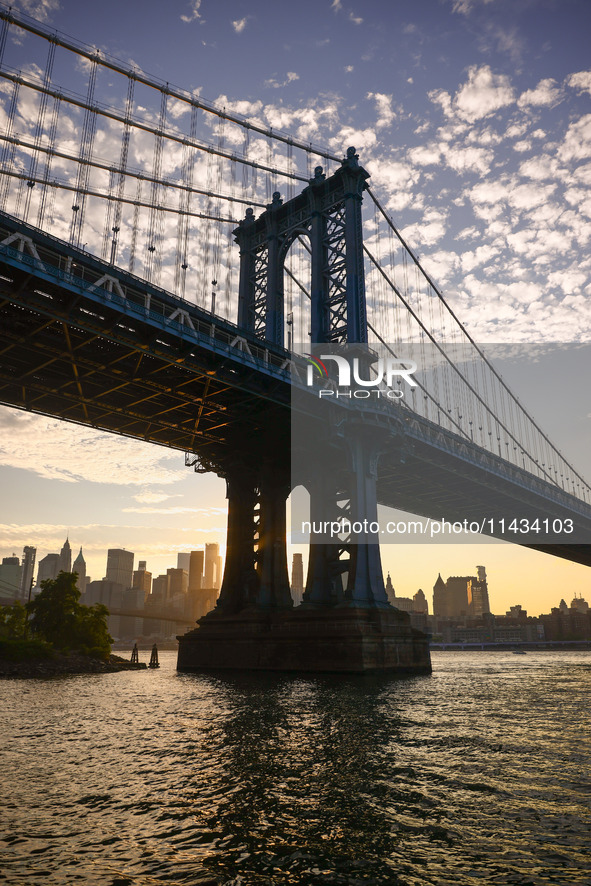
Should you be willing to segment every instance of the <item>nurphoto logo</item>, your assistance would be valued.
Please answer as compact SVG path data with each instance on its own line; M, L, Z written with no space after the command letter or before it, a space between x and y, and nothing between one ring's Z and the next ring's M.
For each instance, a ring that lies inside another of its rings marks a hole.
M416 387L417 383L412 376L417 370L416 361L393 358L380 358L375 361L366 360L360 361L359 357L347 357L331 354L322 354L318 356L306 354L308 362L306 382L308 387L314 386L314 372L326 386L318 389L318 398L330 398L369 399L372 395L378 398L383 397L392 400L401 400L404 396L404 391L393 385L402 382L412 387ZM324 362L331 361L337 366L331 365L332 375ZM371 374L369 378L362 378L361 374Z

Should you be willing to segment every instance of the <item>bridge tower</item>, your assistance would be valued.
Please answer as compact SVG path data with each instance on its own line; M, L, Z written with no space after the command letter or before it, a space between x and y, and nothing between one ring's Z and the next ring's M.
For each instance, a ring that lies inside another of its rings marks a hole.
M198 629L180 639L179 668L243 666L255 668L359 671L381 669L430 671L427 639L411 628L407 618L390 607L384 588L377 536L351 537L345 544L311 543L308 574L302 606L292 610L286 551L286 500L294 485L305 485L311 496L311 514L322 517L334 512L343 498L370 521L377 521L377 463L388 434L378 427L355 433L351 441L330 441L335 464L320 461L311 466L305 454L294 474L290 428L269 423L258 440L235 439L223 463L203 465L227 479L228 523L226 566L216 609L200 620ZM284 348L285 325L284 270L286 255L296 238L308 239L311 263L310 320L312 346L367 345L367 332L361 204L369 176L352 146L336 172L327 178L319 166L303 192L284 203L278 191L258 219L250 208L234 232L240 251L238 323L242 329L263 340Z

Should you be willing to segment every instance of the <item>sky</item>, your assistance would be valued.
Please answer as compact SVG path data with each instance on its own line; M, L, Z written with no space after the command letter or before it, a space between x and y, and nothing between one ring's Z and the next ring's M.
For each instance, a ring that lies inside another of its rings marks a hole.
M481 342L586 342L591 331L591 61L588 36L591 31L591 5L585 0L331 0L268 3L258 0L127 1L21 0L13 6L78 39L169 82L196 92L200 97L338 153L355 144L375 191L471 333ZM156 574L175 564L176 553L225 539L225 485L217 476L197 476L184 466L182 454L28 414L0 409L0 555L20 554L24 544L36 544L39 558L60 548L67 533L75 553L82 544L90 576L104 576L107 547L130 548ZM515 602L537 615L576 593L589 597L588 569L514 546L487 542L479 546L385 546L382 559L399 595L410 596L421 586L429 598L437 575L474 574L476 565L487 566L492 610L501 613ZM557 433L557 443L568 456L573 437L588 440L591 409L584 386ZM551 422L559 392L539 402L541 424ZM590 479L583 448L576 447L576 467ZM26 60L27 39L17 48Z

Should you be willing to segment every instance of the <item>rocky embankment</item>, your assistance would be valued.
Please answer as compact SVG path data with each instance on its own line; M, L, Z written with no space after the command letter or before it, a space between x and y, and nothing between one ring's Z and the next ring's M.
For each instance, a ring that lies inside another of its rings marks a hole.
M57 654L50 658L44 658L12 661L0 658L0 677L19 677L26 678L81 674L110 673L128 670L143 670L148 666L144 663L133 664L128 660L112 654L107 661L78 654Z

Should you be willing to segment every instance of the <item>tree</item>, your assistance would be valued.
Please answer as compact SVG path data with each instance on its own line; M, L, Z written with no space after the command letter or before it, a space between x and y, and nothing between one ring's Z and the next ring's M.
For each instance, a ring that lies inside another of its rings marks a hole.
M25 607L31 615L30 628L33 633L49 642L57 649L63 651L75 651L104 658L108 657L112 640L108 632L107 623L108 609L100 604L90 607L79 604L80 593L76 586L77 573L60 572L56 579L42 581L42 591Z
M18 600L12 604L0 607L0 637L12 639L20 639L25 637L27 613L25 608Z

